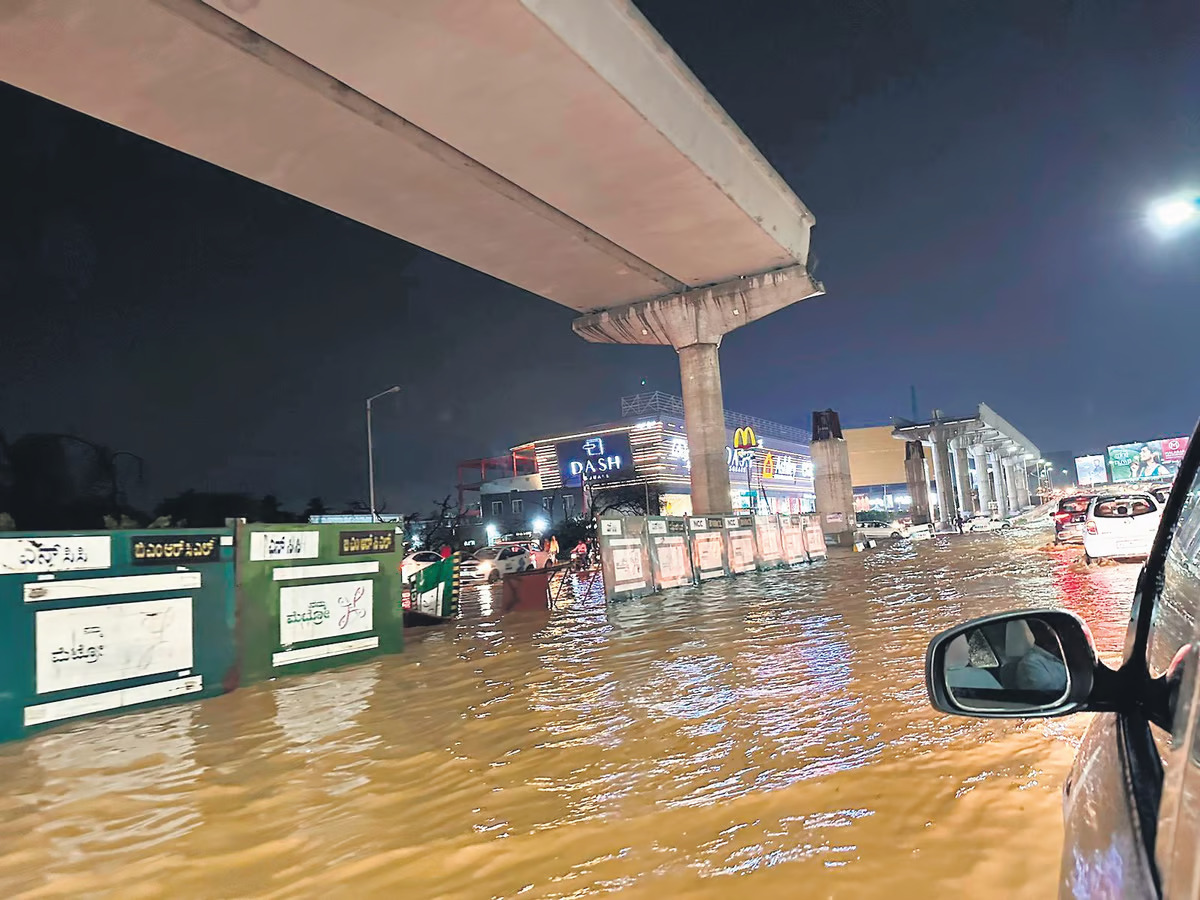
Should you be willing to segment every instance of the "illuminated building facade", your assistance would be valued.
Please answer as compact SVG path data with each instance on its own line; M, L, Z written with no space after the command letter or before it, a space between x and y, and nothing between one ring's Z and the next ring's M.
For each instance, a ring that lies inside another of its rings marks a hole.
M602 492L619 490L632 497L640 487L647 501L665 515L691 514L689 447L681 398L655 391L622 398L622 419L535 440L512 449L513 455L536 460L536 472L480 484L480 513L484 521L496 520L511 528L542 518L549 524L585 512ZM814 508L813 469L807 430L726 411L727 454L731 483L731 509L761 512L811 512Z

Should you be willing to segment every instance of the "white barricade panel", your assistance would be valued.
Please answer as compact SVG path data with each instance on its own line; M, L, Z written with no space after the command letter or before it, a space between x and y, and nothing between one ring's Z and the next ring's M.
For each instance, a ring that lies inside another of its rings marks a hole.
M601 552L601 560L607 600L636 596L652 592L651 569L645 533L645 519L638 517L601 518L598 523Z
M805 563L809 561L805 540L805 527L801 517L794 514L781 514L779 518L782 540L784 560L788 563Z
M728 574L726 562L725 535L720 518L692 517L687 520L691 545L694 570L698 581L724 577Z
M804 516L805 526L805 538L806 548L810 559L823 558L827 556L826 544L820 516L814 514Z
M760 566L770 568L780 565L783 559L780 528L776 516L760 516L754 518L754 527L758 552L758 562Z
M651 568L654 587L659 590L683 586L693 582L693 572L690 549L688 544L686 520L679 518L649 518L647 522L647 534L649 541Z
M728 567L731 573L740 574L756 570L754 533L751 516L733 516L724 518L728 548Z

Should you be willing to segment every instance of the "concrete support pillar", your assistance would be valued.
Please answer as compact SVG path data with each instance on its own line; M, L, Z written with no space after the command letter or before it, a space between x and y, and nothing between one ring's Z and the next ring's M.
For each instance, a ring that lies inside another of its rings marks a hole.
M827 410L813 413L813 436L810 447L814 468L814 488L817 512L820 516L823 530L831 543L842 544L852 543L856 525L848 447L843 437L837 412Z
M959 509L965 517L975 514L976 506L970 478L970 473L968 455L966 447L959 443L955 447L954 454L955 472L959 501Z
M725 452L725 428L717 347L726 333L806 298L823 292L823 287L811 277L804 265L799 264L761 274L742 276L720 284L673 293L584 315L572 322L574 332L589 342L674 347L679 354L686 424L690 451L693 512L716 515L731 510L730 481Z
M986 516L991 516L992 493L990 476L988 470L988 455L982 447L973 447L971 451L974 461L979 493L979 513Z
M691 472L692 504L694 514L719 514L731 510L729 467L726 452L726 434L718 349L717 343L698 343L678 349Z
M1008 516L1007 492L1003 475L1003 467L1000 456L995 453L990 454L994 484L994 493L996 505L995 515L1002 520Z
M929 524L931 522L929 496L929 486L925 462L924 447L921 441L906 441L906 458L905 463L906 479L911 501L911 517L915 525Z
M1018 494L1017 478L1016 474L1014 461L1008 458L1005 462L1005 477L1008 493L1008 498L1010 513L1015 514L1020 511L1021 506Z
M944 431L939 427L931 430L931 438L938 505L937 523L940 530L950 530L952 519L956 512L952 482L949 445Z
M1018 501L1021 509L1029 508L1031 504L1029 486L1029 478L1027 466L1023 459L1016 463L1015 471L1017 486Z

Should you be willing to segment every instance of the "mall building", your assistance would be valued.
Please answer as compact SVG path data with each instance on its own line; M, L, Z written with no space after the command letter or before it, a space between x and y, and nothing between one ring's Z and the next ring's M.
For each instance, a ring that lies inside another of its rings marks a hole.
M611 498L614 492L635 499L640 488L647 507L664 515L691 515L689 446L681 397L654 392L622 397L619 420L540 438L513 448L506 458L465 461L459 465L459 507L501 532L535 530L587 512L602 493ZM815 508L812 460L809 451L810 434L802 429L726 410L727 457L731 480L730 509L761 512L812 512Z

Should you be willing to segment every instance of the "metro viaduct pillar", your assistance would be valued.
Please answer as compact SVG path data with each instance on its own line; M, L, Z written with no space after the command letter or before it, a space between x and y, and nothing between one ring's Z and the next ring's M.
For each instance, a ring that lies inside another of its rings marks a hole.
M692 511L697 514L718 514L731 510L730 483L726 452L726 436L718 352L724 334L801 300L824 293L822 285L813 279L803 264L782 269L584 315L573 321L573 330L588 342L668 346L678 351L691 467Z
M988 470L988 455L985 446L976 444L972 446L970 451L974 459L976 475L979 492L979 513L985 516L991 517L992 496L991 483L991 477Z

